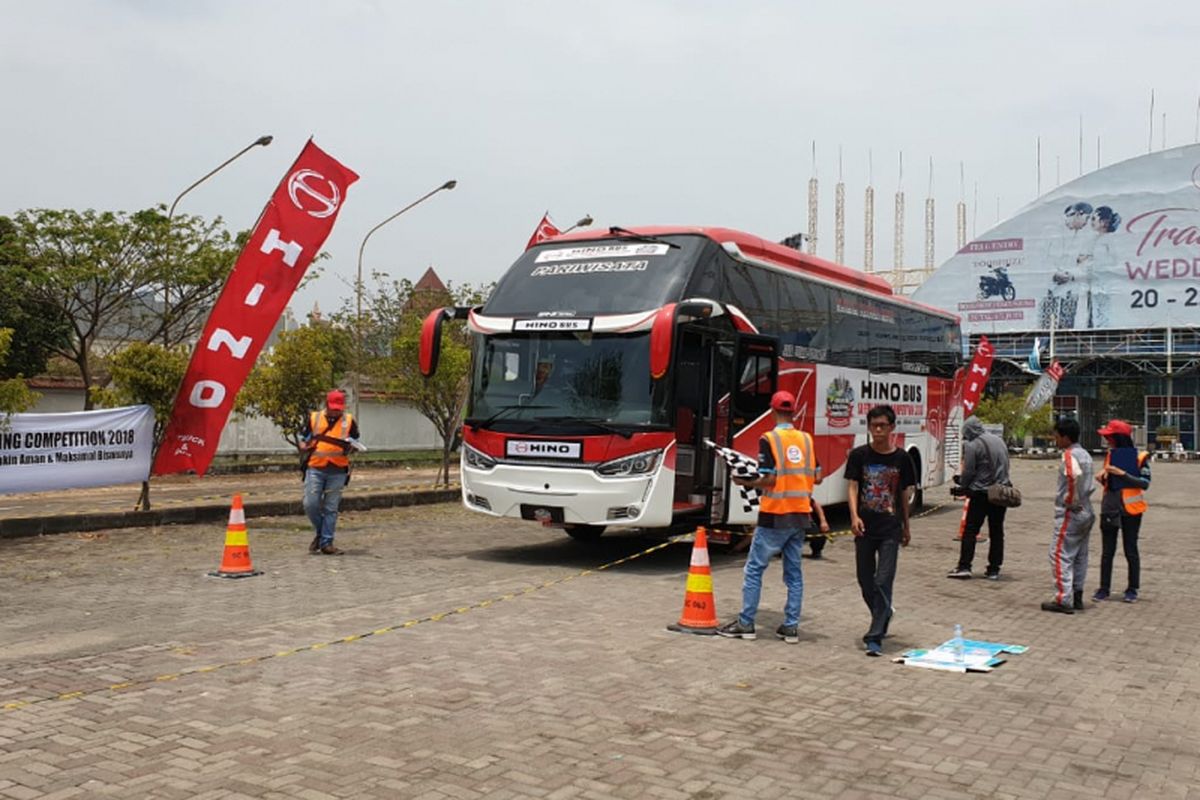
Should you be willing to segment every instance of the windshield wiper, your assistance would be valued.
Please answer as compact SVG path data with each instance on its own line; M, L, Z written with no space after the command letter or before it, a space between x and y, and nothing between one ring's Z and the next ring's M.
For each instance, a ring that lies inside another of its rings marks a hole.
M568 416L553 416L549 417L537 417L533 420L540 422L577 422L589 425L599 430L621 436L626 439L632 439L632 432L626 430L622 430L614 426L608 424L599 418L595 418Z
M499 410L483 421L467 419L463 422L476 431L481 427L485 428L502 417L518 409L544 409L552 407L547 405L531 405L513 404L509 405L501 406Z
M651 235L639 234L617 226L609 226L609 233L612 235L620 235L640 241L651 243L662 244L674 249L679 249L679 245Z

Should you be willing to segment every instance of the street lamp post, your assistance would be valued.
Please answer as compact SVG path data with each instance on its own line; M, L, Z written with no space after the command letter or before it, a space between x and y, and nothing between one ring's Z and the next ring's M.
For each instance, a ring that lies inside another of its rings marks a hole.
M165 253L169 258L171 241L171 224L176 207L182 198L191 191L254 147L268 145L274 140L272 135L262 135L187 187L176 196L169 208L167 220L167 240ZM170 304L169 291L170 287L164 270L163 279L163 312L162 331L164 348L170 346L169 330ZM136 508L150 511L149 480L142 481L142 488ZM155 454L159 443L155 442Z
M562 235L568 233L573 230L580 227L586 227L592 225L594 221L591 215L585 215L570 227L560 232L558 235Z
M170 206L167 219L168 248L170 244L171 222L177 205L184 196L237 159L256 146L268 146L273 140L273 136L265 135L259 137L212 170L191 184L178 194ZM163 293L164 308L163 313L163 346L169 346L169 287L164 278Z
M360 383L362 346L363 255L367 241L378 230L395 219L439 192L445 190L453 190L458 182L453 179L430 191L385 219L369 230L362 241L358 254L355 289L356 299L356 334L354 388L354 411L356 418L359 414L361 382Z

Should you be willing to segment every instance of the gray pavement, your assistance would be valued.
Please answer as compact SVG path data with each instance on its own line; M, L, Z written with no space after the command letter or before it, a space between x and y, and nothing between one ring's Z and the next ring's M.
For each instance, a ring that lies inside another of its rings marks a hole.
M1190 535L1199 506L1193 464L1157 464L1143 543L1143 598L1137 605L1103 602L1072 618L1039 611L1051 588L1046 553L1051 531L1052 463L1019 462L1014 471L1027 503L1012 512L1004 580L955 582L942 577L955 560L958 515L952 506L919 519L900 566L890 652L940 643L959 622L970 637L1024 643L1031 648L987 676L929 672L863 656L859 639L868 619L853 578L852 545L837 538L822 561L808 561L800 645L786 645L769 634L782 619L783 591L777 564L768 571L757 642L667 633L680 614L689 550L673 544L604 570L594 568L654 547L659 540L633 532L607 535L591 548L525 523L489 520L446 504L344 514L337 539L346 557L307 556L308 531L301 518L263 518L250 524L251 554L264 576L232 582L204 577L220 560L224 526L175 526L0 541L0 797L309 798L813 798L1199 797L1200 625L1195 619L1200 542ZM714 584L722 620L737 611L743 556L714 551ZM1097 583L1100 538L1095 535L1089 593Z
M0 495L0 539L54 533L218 521L226 517L234 493L242 494L247 517L301 515L302 484L297 471L210 475L203 478L178 475L152 479L150 511L134 511L141 489L141 483L51 492ZM343 496L343 508L361 510L448 500L457 496L457 464L451 468L451 488L437 484L437 468L357 466Z

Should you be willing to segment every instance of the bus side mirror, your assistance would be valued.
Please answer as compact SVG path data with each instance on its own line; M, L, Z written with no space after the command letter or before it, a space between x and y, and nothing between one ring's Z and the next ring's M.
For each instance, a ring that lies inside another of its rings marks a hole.
M431 311L423 321L419 349L419 368L422 375L427 378L432 377L436 372L440 351L442 325L444 321L452 319L466 319L472 309L468 307L443 307Z
M685 302L677 304L673 303L665 305L658 310L652 324L650 335L650 372L653 379L661 379L666 373L670 365L673 347L673 336L677 321L682 317L707 318L713 314L713 307L711 303L701 302Z

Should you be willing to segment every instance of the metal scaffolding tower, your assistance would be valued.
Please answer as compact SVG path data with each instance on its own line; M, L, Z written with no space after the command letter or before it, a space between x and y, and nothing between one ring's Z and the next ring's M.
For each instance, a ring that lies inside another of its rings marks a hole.
M816 145L814 140L812 144L812 175L808 184L808 230L807 253L816 254L816 245L818 225L818 186L816 156Z
M893 269L898 279L904 268L904 236L905 198L903 190L903 155L901 150L899 161L899 174L898 189L895 195L894 220L894 236Z
M873 170L873 160L870 150L868 156L869 163L868 176L868 183L865 190L864 205L864 245L863 266L865 273L872 273L874 269L874 207Z
M843 181L842 164L842 151L840 145L838 162L839 170L838 181L835 188L835 263L844 264L845 242L845 186Z

